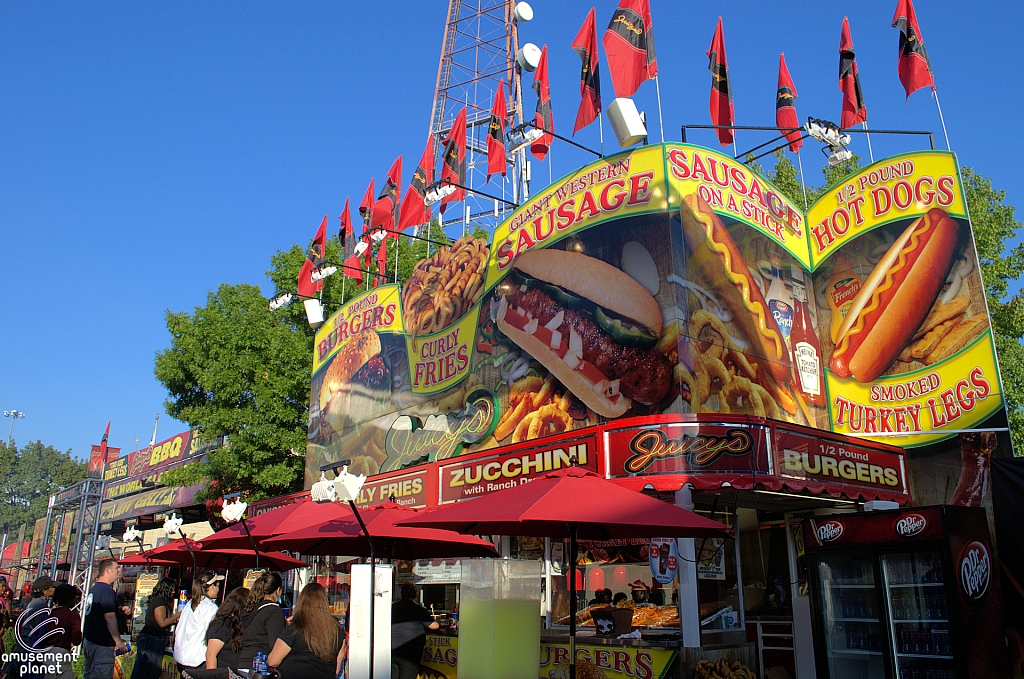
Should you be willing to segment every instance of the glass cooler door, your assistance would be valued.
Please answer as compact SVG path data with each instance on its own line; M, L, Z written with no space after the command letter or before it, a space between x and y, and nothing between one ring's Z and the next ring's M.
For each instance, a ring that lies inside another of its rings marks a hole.
M818 563L822 599L821 606L826 642L826 651L830 678L835 679L884 679L886 675L884 650L885 634L880 618L872 556L844 555L821 557Z
M891 619L891 634L897 679L955 679L948 613L940 555L936 551L919 553L887 555L882 557L885 587Z

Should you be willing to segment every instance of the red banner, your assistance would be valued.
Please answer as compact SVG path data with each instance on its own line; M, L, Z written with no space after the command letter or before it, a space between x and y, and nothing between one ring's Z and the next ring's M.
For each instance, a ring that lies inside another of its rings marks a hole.
M647 475L660 474L741 473L770 474L767 444L769 427L760 425L666 422L650 427L605 430L605 448L609 454L608 475L613 477L641 474Z
M593 432L583 436L578 435L563 437L557 440L547 439L544 443L521 446L509 453L453 462L439 467L440 489L440 502L445 503L475 497L526 483L543 473L570 466L574 455L579 466L597 471L597 437Z
M106 460L103 459L102 449L101 445L91 445L91 451L87 469L87 475L91 478L99 478L103 475L105 466L104 462L109 463L119 459L121 448L107 447Z
M851 485L900 493L907 492L906 477L903 457L894 453L859 444L851 439L834 440L817 435L778 428L774 448L776 474L781 477L837 484Z
M373 506L393 500L397 504L407 507L419 508L427 506L427 469L423 467L417 470L390 476L385 478L375 477L364 484L356 500L359 506Z

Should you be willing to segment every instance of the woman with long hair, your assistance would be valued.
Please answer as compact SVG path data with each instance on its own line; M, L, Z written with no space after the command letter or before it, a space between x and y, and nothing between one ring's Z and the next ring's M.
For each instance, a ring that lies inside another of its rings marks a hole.
M197 575L193 581L191 601L182 609L179 621L175 630L174 657L179 669L202 668L206 659L206 632L210 622L216 614L217 610L216 600L224 577L208 570Z
M159 679L162 669L162 660L168 641L171 626L179 620L180 612L172 614L177 598L177 587L175 581L165 577L158 582L149 596L145 620L145 625L139 634L136 641L137 654L131 679Z
M207 631L206 669L229 668L233 670L239 670L239 653L242 647L242 638L243 634L241 617L249 592L245 587L238 587L229 593L218 610Z
M284 677L302 677L306 679L334 679L340 671L343 659L342 647L344 640L344 633L341 626L331 613L326 591L322 585L313 582L306 585L299 595L291 622L279 636L268 658L268 665L279 668Z
M239 653L239 669L249 670L256 653L269 654L279 636L286 626L285 617L279 603L282 595L282 577L278 572L266 571L259 576L249 591L241 618L243 630L242 647Z

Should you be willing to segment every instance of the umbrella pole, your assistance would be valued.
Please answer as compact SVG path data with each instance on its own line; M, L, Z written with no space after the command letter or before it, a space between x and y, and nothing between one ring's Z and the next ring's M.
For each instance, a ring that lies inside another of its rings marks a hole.
M376 586L375 575L375 547L374 542L353 500L349 500L348 503L369 543L370 559L371 599L370 603L369 640L370 649L369 658L369 675L368 679L374 679L374 669L375 651L374 647L375 627L375 617L374 613L375 609Z
M192 549L188 539L186 535L183 531L179 531L183 539L185 545L191 557L193 564L193 577L196 577L198 573L198 569L197 562L195 554Z
M576 652L575 647L576 625L576 611L577 607L576 596L576 549L577 525L569 522L569 563L570 567L569 588L570 598L569 612L570 616L569 647L570 670L569 679L576 679Z
M247 524L244 518L242 518L241 522L254 552L255 556L255 566L258 570L260 566L259 561L259 552L256 545L254 540L247 526Z

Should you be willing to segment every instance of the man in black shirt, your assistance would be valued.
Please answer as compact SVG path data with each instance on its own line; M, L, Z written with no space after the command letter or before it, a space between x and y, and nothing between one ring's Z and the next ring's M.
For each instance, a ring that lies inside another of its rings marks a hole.
M401 599L392 605L392 674L394 679L416 679L426 642L426 629L437 630L439 626L438 622L434 621L429 612L417 603L418 595L414 585L408 583L401 585Z

